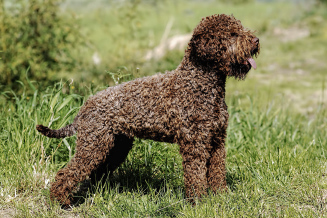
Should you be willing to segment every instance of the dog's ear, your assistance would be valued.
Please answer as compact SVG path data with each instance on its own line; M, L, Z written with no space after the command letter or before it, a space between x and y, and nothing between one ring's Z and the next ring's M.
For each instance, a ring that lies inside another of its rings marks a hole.
M189 44L191 54L194 59L199 63L207 65L214 65L219 68L223 66L225 62L230 62L230 56L226 54L226 53L228 49L228 40L222 37L218 37L217 34L216 34L208 32L207 33L199 34L193 36Z
M200 23L194 30L193 35L189 44L189 51L194 61L199 63L203 65L209 65L221 71L227 71L230 69L226 69L226 63L231 62L231 55L227 53L229 52L230 40L233 34L237 34L238 29L242 27L237 21L234 17L228 16L223 14L221 15L215 15L204 18ZM231 28L231 24L235 26Z

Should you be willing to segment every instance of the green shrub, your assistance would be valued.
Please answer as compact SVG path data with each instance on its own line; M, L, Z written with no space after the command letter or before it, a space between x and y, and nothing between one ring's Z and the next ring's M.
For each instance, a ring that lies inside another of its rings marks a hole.
M318 0L318 2L322 3L327 4L327 0Z
M59 4L62 0L14 0L9 3L2 0L0 3L0 53L1 58L0 63L0 82L1 86L0 90L7 88L17 89L14 85L16 80L26 81L26 69L30 68L28 72L28 76L30 80L47 81L52 80L56 73L61 71L74 69L78 64L71 54L71 49L81 43L81 39L74 20L59 15Z
M222 2L234 4L239 4L248 3L252 3L255 1L251 0L222 0Z

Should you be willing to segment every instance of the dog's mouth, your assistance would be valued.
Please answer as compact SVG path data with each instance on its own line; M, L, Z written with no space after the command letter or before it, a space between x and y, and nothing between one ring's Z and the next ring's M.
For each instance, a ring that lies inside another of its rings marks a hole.
M256 55L255 56L259 53L259 39L256 37L252 39L253 48L251 52L251 57L250 56L247 60L247 63L245 64L250 64L252 68L256 69L257 67L256 63L254 59L253 60L252 56Z
M247 59L247 61L252 67L252 68L256 69L257 67L255 60L251 57Z

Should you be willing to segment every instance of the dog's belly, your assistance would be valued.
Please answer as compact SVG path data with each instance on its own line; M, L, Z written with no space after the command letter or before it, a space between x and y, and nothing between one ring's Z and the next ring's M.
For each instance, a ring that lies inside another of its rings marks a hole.
M111 119L110 126L114 129L112 129L114 134L122 134L126 135L130 137L136 137L146 139L150 139L158 141L170 142L171 143L175 142L176 129L174 123L176 122L173 117L168 117L167 114L160 114L152 112L146 112L143 110L142 112L132 111L126 116L122 116L116 117L112 120ZM120 128L115 128L116 124L120 126Z

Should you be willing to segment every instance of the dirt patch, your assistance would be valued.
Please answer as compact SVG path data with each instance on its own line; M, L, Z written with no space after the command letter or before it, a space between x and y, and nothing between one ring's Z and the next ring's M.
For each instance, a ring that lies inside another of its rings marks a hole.
M0 209L0 217L5 218L10 218L15 216L16 212L16 210L11 208L6 208L8 209Z
M191 38L192 35L190 34L186 34L182 35L176 35L163 41L157 46L153 49L148 51L144 58L145 60L149 60L153 59L157 60L163 57L168 51L177 50L184 50L187 45L187 44Z
M287 29L279 28L281 27L277 27L273 29L273 34L279 38L282 42L286 42L295 41L299 39L305 38L311 35L309 29L305 28L291 27Z

